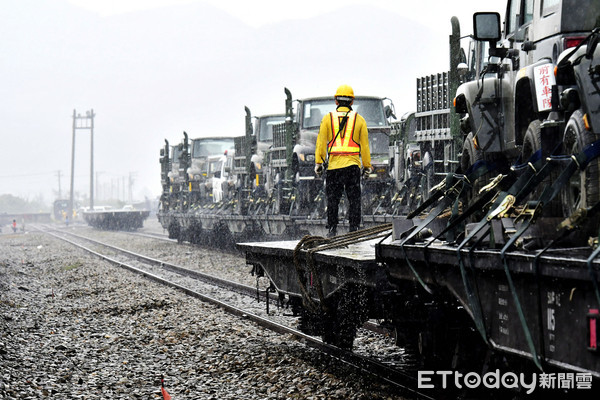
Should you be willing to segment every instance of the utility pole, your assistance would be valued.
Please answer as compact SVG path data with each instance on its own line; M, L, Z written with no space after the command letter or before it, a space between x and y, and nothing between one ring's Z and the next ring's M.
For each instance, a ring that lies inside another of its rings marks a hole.
M70 196L69 203L69 215L73 216L74 196L74 176L75 154L75 134L78 129L86 129L90 131L90 210L93 210L94 189L93 162L93 139L94 119L95 115L93 110L87 111L85 116L81 116L81 114L77 114L75 108L73 111L73 126L72 141L71 164Z
M61 182L61 171L59 170L57 170L58 184L58 199L62 199Z
M135 172L131 172L129 173L128 192L128 204L132 204L133 202L133 193L134 177L138 174Z
M96 171L96 181L95 192L96 198L100 198L100 185L99 174L102 172L100 171ZM103 193L103 196L105 200L106 198L106 193Z

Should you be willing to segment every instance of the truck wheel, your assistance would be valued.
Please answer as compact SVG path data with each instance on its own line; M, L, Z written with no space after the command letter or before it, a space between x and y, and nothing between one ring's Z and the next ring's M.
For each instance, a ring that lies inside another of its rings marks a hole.
M473 136L472 132L468 134L463 143L463 149L461 159L461 169L463 174L474 164L478 161L483 159L483 152L475 147L473 140ZM473 187L468 198L469 203L477 196L480 189L487 184L490 174L485 174L473 183Z
M471 165L483 158L483 155L480 149L476 149L473 140L473 136L472 132L468 134L463 143L463 147L461 161L461 168L463 173L465 173Z
M522 161L525 162L537 151L541 148L541 122L538 120L533 120L529 125L523 140L522 155Z
M574 174L570 180L561 192L561 197L563 208L564 216L569 216L579 208L591 207L600 200L600 159L597 158L590 163L585 170ZM597 135L592 132L585 129L583 118L583 114L581 110L576 110L572 115L566 125L563 141L565 150L565 154L576 154L582 151L584 147L592 143L596 140ZM598 221L597 217L594 221Z
M530 121L530 123L523 139L522 156L522 162L526 162L536 152L541 149L542 145L541 136L541 121L537 120ZM545 187L555 181L560 171L555 170L536 187L528 197L529 200L535 200L539 199ZM561 216L562 212L562 208L559 199L555 199L545 207L544 212L545 216Z

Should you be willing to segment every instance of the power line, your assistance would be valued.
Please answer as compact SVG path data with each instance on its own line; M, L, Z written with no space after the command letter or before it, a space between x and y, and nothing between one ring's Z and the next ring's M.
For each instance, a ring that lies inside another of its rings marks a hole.
M41 173L22 174L14 174L2 176L0 176L0 179L11 178L23 177L40 176L44 176L48 175L55 174L55 172L39 172Z

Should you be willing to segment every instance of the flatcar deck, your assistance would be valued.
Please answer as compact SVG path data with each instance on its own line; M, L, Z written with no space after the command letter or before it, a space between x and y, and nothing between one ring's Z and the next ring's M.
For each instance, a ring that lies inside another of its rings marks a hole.
M361 242L340 248L325 250L315 253L315 259L319 261L328 262L335 262L344 265L359 265L364 262L375 262L375 245L378 240L372 240L367 242ZM288 258L292 256L295 248L299 241L295 240L289 240L287 241L257 242L255 243L238 243L237 246L248 254L254 253L264 255ZM302 258L307 252L301 251Z
M296 252L296 259L294 255L298 241L284 241L249 243L238 243L238 248L245 252L247 263L255 266L270 279L278 292L294 296L301 296L304 284L307 291L315 298L319 297L316 291L317 279L323 290L322 297L327 298L335 295L344 285L357 284L370 286L379 280L378 276L383 275L383 267L375 260L375 246L378 240L374 239L337 248L314 252L303 250Z

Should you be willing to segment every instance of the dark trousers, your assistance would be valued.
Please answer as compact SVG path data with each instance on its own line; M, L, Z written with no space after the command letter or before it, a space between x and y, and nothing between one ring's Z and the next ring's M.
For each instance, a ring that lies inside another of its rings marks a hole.
M359 166L354 165L349 167L338 169L328 170L326 174L327 221L327 227L330 228L336 227L338 223L338 218L339 202L345 190L349 204L349 222L351 230L359 228L361 217L361 194L360 177L361 175Z

